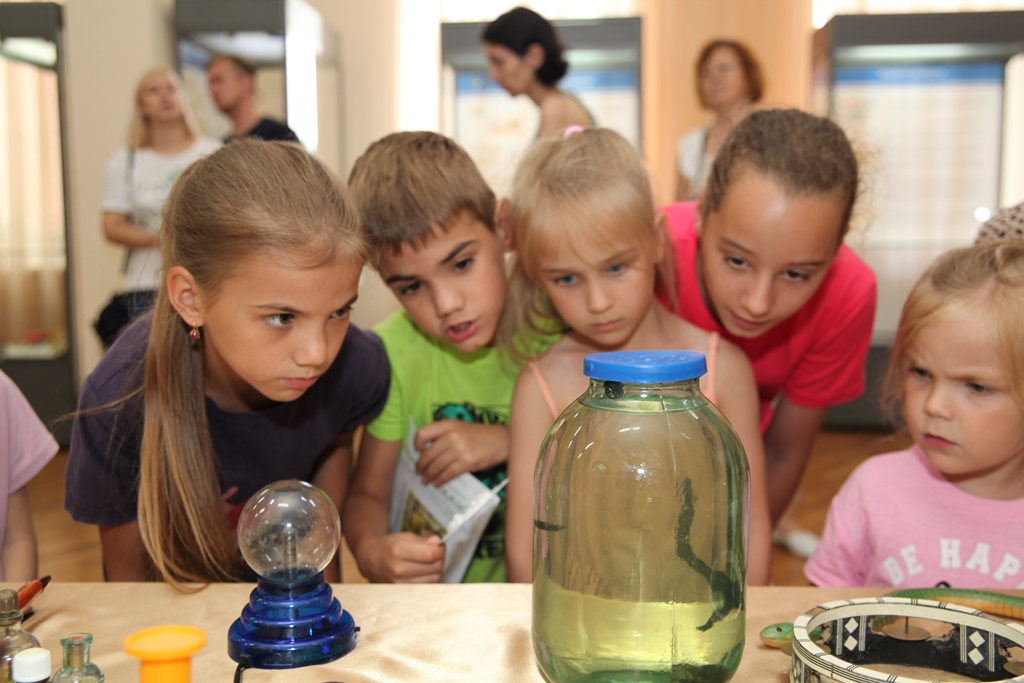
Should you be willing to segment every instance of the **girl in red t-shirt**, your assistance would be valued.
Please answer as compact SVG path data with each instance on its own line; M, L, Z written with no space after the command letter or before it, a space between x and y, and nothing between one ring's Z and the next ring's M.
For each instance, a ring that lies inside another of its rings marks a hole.
M771 519L776 524L794 496L815 438L830 406L855 398L864 392L866 355L870 341L876 301L874 273L843 243L858 190L858 163L845 133L832 121L796 110L767 110L754 112L735 128L721 148L699 202L666 206L667 226L675 249L676 291L671 308L683 318L709 331L716 331L746 352L753 366L761 402L761 427L764 439ZM809 548L791 547L808 555L816 539L810 538Z

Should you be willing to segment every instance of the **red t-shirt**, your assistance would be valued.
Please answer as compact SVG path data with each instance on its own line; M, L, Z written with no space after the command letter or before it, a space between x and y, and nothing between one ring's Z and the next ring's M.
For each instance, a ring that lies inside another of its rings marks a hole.
M752 364L759 393L762 431L766 429L772 418L775 401L782 396L805 408L823 408L854 399L862 394L865 388L866 356L870 342L876 303L876 285L874 272L849 247L841 246L818 290L800 310L759 337L743 338L732 336L714 318L702 299L696 275L698 237L695 230L696 202L670 204L660 210L665 214L668 234L674 249L677 296L676 315L708 331L716 331L745 351Z

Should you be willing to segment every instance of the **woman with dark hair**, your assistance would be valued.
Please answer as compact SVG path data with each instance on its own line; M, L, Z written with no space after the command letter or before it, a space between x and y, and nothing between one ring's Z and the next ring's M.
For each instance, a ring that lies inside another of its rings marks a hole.
M714 119L709 125L696 128L678 142L678 168L677 201L695 200L703 187L718 150L733 127L750 113L761 98L764 86L760 66L753 54L745 45L736 41L718 39L705 44L696 63L696 89L700 105L714 114Z
M595 123L592 116L578 99L561 91L557 86L568 70L568 63L563 57L564 49L552 24L532 10L518 6L502 15L486 26L481 37L490 67L488 76L513 96L526 94L540 109L540 124L538 137L556 136L569 126L593 127Z

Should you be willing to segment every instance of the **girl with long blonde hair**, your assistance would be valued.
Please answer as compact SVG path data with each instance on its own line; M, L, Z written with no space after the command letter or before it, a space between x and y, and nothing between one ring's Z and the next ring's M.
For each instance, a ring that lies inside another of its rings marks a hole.
M520 356L529 348L529 332L543 334L559 328L565 334L519 374L514 392L510 420L510 444L506 547L510 581L530 581L532 567L533 497L534 465L544 436L561 411L588 388L588 378L583 374L584 358L589 353L626 350L691 349L707 354L709 371L701 380L701 389L728 418L742 440L750 466L751 502L748 580L753 584L768 583L771 551L762 444L758 429L757 396L751 366L739 348L678 318L658 302L655 288L672 277L662 217L655 212L649 180L639 155L622 136L607 129L592 129L536 142L516 170L507 216L515 249L503 339Z

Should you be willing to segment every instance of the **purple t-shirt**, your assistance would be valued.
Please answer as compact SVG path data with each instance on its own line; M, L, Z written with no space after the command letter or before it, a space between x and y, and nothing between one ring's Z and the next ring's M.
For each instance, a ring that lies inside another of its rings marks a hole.
M339 434L350 431L378 416L386 401L391 376L382 343L375 335L351 325L339 353L329 370L298 399L253 412L234 412L221 409L210 398L206 399L207 417L219 467L221 492L237 485L238 490L229 501L238 506L265 485L281 479L311 480L320 456ZM140 447L142 434L142 399L140 394L124 403L119 411L101 409L142 385L142 363L149 334L151 316L145 316L129 327L106 354L83 384L73 428L66 477L65 507L75 521L106 526L127 523L136 520Z

